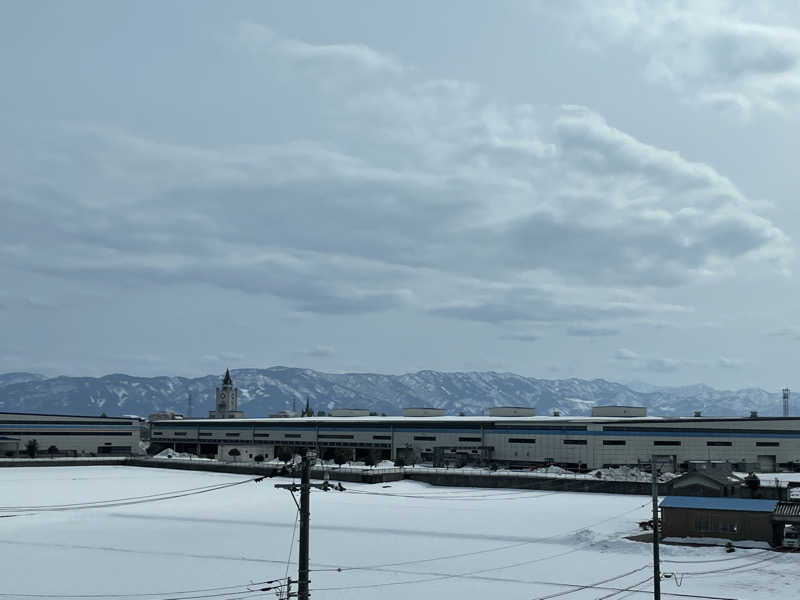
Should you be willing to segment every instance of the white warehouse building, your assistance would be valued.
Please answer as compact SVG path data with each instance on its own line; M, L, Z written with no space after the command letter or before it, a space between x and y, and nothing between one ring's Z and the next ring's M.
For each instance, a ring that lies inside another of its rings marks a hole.
M676 418L644 417L453 417L449 416L371 417L324 417L249 419L207 419L152 422L152 443L187 451L224 456L235 446L246 459L254 447L268 459L280 453L314 447L324 458L343 451L353 458L371 456L387 459L433 460L436 455L483 458L483 462L510 465L539 465L554 464L574 469L588 469L648 462L654 454L658 461L675 469L691 460L720 460L737 464L739 468L765 471L800 468L800 417L698 417Z
M127 455L140 453L140 426L138 418L132 417L125 418L24 413L14 413L0 412L0 457L10 457L25 453L30 441L35 439L39 454L46 455L51 447L57 455L82 456Z

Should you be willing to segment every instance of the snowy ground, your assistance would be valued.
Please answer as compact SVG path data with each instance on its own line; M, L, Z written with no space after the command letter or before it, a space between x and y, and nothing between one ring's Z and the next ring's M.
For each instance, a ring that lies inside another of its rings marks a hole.
M469 600L496 597L525 599L562 597L573 600L649 597L647 593L613 592L649 579L650 545L623 539L639 532L637 522L648 518L649 498L638 496L556 493L538 491L436 488L410 481L383 485L345 484L347 492L313 492L311 547L313 599L424 598ZM288 573L296 574L295 506L288 491L274 489L277 478L200 494L149 503L44 513L0 512L0 597L25 598L24 594L80 595L151 594L148 599L275 597L270 594L250 595L245 584L285 576L290 546L294 546ZM124 498L245 480L247 476L114 466L0 469L1 506L48 505ZM685 577L678 588L674 577L662 583L662 593L690 594L749 600L795 597L800 556L753 549L726 554L722 548L661 547L664 571L706 574ZM232 589L180 594L176 592L223 586ZM600 586L583 590L567 584ZM636 589L650 590L649 580Z

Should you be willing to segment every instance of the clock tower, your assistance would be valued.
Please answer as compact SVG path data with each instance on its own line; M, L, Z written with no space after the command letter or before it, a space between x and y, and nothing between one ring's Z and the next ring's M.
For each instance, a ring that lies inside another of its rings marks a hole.
M221 387L216 388L216 410L209 411L209 418L216 419L220 419L243 418L243 412L238 410L238 390L233 384L229 369L227 368Z

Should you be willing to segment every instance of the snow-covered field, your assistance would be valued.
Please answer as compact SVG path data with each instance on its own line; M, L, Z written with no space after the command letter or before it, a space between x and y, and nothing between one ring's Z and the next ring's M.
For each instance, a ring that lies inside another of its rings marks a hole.
M648 519L649 498L638 496L556 493L538 491L436 488L413 482L397 482L390 486L346 484L346 492L313 492L311 527L312 597L316 599L383 599L430 598L449 600L564 597L572 600L649 597L646 593L616 592L642 581L639 590L650 590L650 545L623 539L639 532L637 521ZM277 478L163 501L54 512L0 511L0 598L26 598L25 594L82 595L108 599L120 594L150 594L146 599L275 597L271 593L252 594L246 584L285 577L292 545L288 574L296 576L297 540L294 527L297 510L288 491L274 489ZM247 476L114 466L0 469L0 503L3 507L63 504L134 497L245 480ZM693 548L662 545L663 571L702 574L671 578L662 582L662 596L672 593L750 600L796 597L800 556L753 549L728 554L716 547ZM178 592L226 586L231 588L185 593Z

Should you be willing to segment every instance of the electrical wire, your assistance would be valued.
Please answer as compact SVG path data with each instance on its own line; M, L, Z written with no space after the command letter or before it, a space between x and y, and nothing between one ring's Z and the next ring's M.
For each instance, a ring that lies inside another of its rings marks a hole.
M716 559L704 560L673 560L661 559L660 563L681 564L700 564L724 562L747 559L767 553L772 553L772 550L760 550L759 552L755 552L744 556L740 556Z
M737 566L714 570L694 572L695 571L685 572L677 572L682 576L689 576L710 575L740 570L745 570L750 567L780 558L780 555L775 555L746 564Z
M143 496L69 504L32 506L0 507L0 512L37 513L42 512L57 512L73 510L81 510L99 508L108 508L155 502L202 494L229 488L252 482L263 481L264 475L256 478L197 488L192 488Z
M622 574L591 584L580 585L571 590L563 591L535 598L532 600L549 600L553 598L564 596L570 594L587 589L596 589L606 583L631 575L647 568L649 568L649 565L646 565Z
M299 512L298 510L294 524L290 545L289 552L286 563L285 576L283 577L288 578L288 572L294 545L294 541L298 523L299 519Z
M249 593L257 590L249 589L255 586L267 586L267 588L262 588L258 591L272 590L286 585L282 583L286 578L276 579L235 585L177 591L122 594L46 594L12 593L6 592L0 593L0 597L41 598L83 599L104 598L154 598L158 596L158 600L194 600L227 596L231 594ZM199 594L202 592L221 592L221 593ZM273 586L276 582L280 585Z
M430 500L445 500L471 501L504 500L529 499L539 498L563 492L558 491L535 494L530 491L501 494L494 493L492 494L478 495L454 496L426 494L409 494L374 492L347 489L344 493L348 494L367 495L390 497L406 498Z
M386 567L404 566L465 557L481 555L524 546L541 542L576 533L621 517L636 511L650 504L646 503L594 523L587 524L579 528L530 541L519 542L476 551L431 557L420 559L373 565L349 566L336 568L312 569L312 571L332 571L343 572L353 570L375 570ZM592 544L588 543L571 550L548 557L540 560L544 560L548 558L562 556L579 550Z
M640 590L633 589L644 584L652 581L652 577L648 577L648 578L636 583L631 585L626 588L619 590L598 598L595 600L605 600L612 597L616 596L624 592L640 592Z

